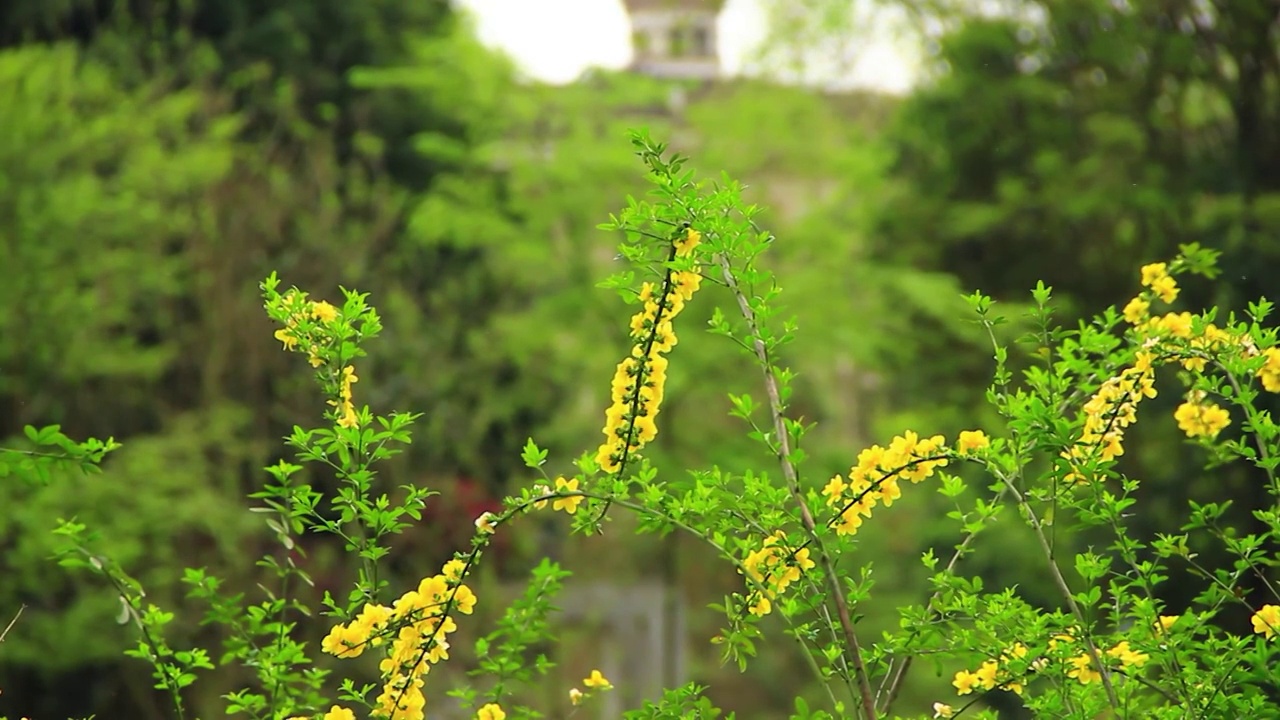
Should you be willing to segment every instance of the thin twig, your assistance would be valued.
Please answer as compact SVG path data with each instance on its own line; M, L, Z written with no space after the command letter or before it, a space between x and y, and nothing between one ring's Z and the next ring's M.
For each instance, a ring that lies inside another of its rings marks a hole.
M863 712L867 720L875 720L877 716L871 685L842 586L834 564L817 535L815 521L799 488L798 475L791 457L789 433L786 427L777 380L765 344L761 337L755 314L733 275L728 259L720 254L718 260L727 287L733 293L751 336L755 355L762 372L777 442L777 454L785 481L800 510L802 522L809 537L818 551L819 559L831 586L831 592L858 686Z
M1049 569L1054 581L1065 600L1072 614L1081 624L1083 631L1086 620L1054 558L1053 551L1046 537L1040 520L1027 500L1003 473L994 472L1011 493L1024 512L1046 558ZM1121 704L1111 681L1110 674L1088 632L1082 632L1081 636L1088 655L1097 668L1103 685L1111 705L1117 712L1121 710Z
M3 632L0 632L0 644L4 641L10 631L14 626L22 614L26 607L24 603L19 608L16 614L6 627Z
M914 659L914 655L907 655L899 666L888 675L877 692L877 699L883 712L887 714L889 709L899 693ZM974 530L968 534L956 549L943 573L950 575L969 546L979 534L980 530ZM926 604L927 610L935 617L941 617L933 607L942 594L942 590L936 590ZM998 507L1007 489L1003 485L996 495L993 505ZM883 701L879 700L883 694Z

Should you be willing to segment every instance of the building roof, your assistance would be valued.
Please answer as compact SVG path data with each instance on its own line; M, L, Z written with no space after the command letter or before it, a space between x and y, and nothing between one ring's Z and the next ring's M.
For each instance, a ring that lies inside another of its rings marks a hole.
M725 0L622 0L628 12L664 9L680 9L698 11L710 11L718 13L723 7Z

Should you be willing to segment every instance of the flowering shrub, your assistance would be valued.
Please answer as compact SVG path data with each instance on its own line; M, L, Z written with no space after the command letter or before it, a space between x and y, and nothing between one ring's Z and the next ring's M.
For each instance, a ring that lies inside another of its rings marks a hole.
M714 638L726 659L744 667L757 652L765 617L780 618L826 696L818 709L798 697L794 718L887 718L917 711L896 705L904 680L922 658L963 665L931 710L933 717L995 716L981 701L990 690L1016 694L1034 715L1049 717L1239 718L1267 716L1280 694L1276 673L1280 597L1272 580L1280 528L1279 434L1271 416L1257 407L1260 392L1280 392L1280 349L1265 322L1272 305L1260 300L1242 313L1172 311L1182 274L1214 275L1215 252L1195 246L1142 268L1134 299L1068 331L1053 324L1050 288L1033 290L1033 365L1016 375L994 329L1002 321L989 298L976 293L968 300L992 341L996 368L988 396L1003 423L954 437L910 431L850 455L847 474L810 472L801 443L809 427L791 414L792 374L781 361L796 326L778 313L779 284L759 260L775 239L757 226L735 183L701 184L659 145L638 134L633 141L655 187L650 201L634 201L608 224L622 233L621 255L632 267L604 283L639 307L630 322L632 348L613 374L601 445L575 459L552 459L530 439L522 455L532 477L495 512L476 517L472 546L411 587L394 587L380 572L390 537L420 518L430 490L406 486L394 497L375 489L376 465L410 441L415 414L377 415L355 392L362 349L382 328L375 310L355 291L334 306L269 277L261 287L283 349L305 356L323 393L325 423L287 438L299 462L324 468L340 481L332 493L297 479L304 465L283 462L266 469L271 479L254 497L284 548L310 532L336 536L360 564L358 580L345 598L325 597L321 615L298 603L294 590L310 578L290 560L262 559L279 584L255 605L224 594L216 577L188 569L190 592L230 634L220 662L239 664L252 674L250 686L226 696L228 712L256 718L421 719L433 705L427 685L433 667L450 660L450 636L484 599L468 584L493 536L530 513L563 512L579 534L607 533L613 513L633 513L641 532L684 532L713 548L741 577L741 589L719 605L724 627ZM643 453L656 437L681 312L705 285L720 300L709 329L741 347L758 367L763 396L729 395L731 411L760 445L765 464L739 478L713 468L660 474ZM1253 511L1263 531L1244 535L1223 524L1225 504L1191 504L1184 522L1147 541L1128 530L1140 484L1116 466L1144 399L1155 397L1161 376L1180 381L1186 392L1173 417L1148 417L1146 423L1174 422L1205 454L1207 465L1244 462L1265 474L1270 504ZM858 624L858 609L873 593L869 568L856 578L840 574L841 559L857 547L860 529L906 493L937 492L954 506L957 541L947 562L929 552L921 559L934 592L920 603L903 607L898 631L872 638ZM552 600L568 573L546 560L491 632L476 641L475 683L448 691L479 720L536 716L519 702L518 687L539 682L550 662L526 663L525 650L549 636ZM92 568L114 584L142 638L134 654L150 662L178 717L184 717L183 690L214 664L205 650L173 650L163 638L172 615L144 603L142 592L120 568L95 553L87 529L68 521L59 530L73 545L63 562ZM1058 607L1034 607L1014 589L988 591L964 570L976 538L999 521L1027 526L1062 602ZM329 628L319 650L341 660L376 656L381 683L358 686L341 672L318 669L296 628L317 621ZM713 717L719 714L692 683L627 714L627 718ZM1071 555L1057 553L1049 528L1056 523L1101 530L1110 544ZM32 442L62 447L55 459L95 464L114 443L75 444L51 431L31 430ZM1203 582L1192 608L1171 613L1160 590L1175 566ZM1235 558L1228 567L1204 567L1190 549L1192 538L1216 542ZM574 706L613 686L595 670L577 686L562 689ZM0 461L30 475L39 451L7 451ZM1268 597L1248 597L1236 591L1245 575L1259 577ZM1232 611L1249 617L1251 633L1226 629Z

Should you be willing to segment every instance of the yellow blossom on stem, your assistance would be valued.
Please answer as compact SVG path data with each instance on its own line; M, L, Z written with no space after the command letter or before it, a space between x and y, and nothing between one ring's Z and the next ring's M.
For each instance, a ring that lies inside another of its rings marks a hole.
M1167 275L1167 263L1160 262L1148 264L1144 266L1140 269L1141 277L1142 286L1149 287L1160 278Z
M356 716L352 710L335 705L330 708L324 716L324 720L356 720Z
M1060 454L1072 464L1072 469L1066 480L1079 482L1084 479L1077 469L1079 465L1092 460L1110 462L1124 453L1123 443L1125 430L1137 420L1137 405L1142 399L1155 397L1154 371L1150 354L1143 352L1138 354L1134 364L1116 376L1109 378L1083 406L1084 424L1080 438L1075 445Z
M1071 667L1067 673L1069 677L1076 679L1084 685L1101 680L1101 675L1093 665L1092 660L1088 653L1083 653L1069 660Z
M1107 655L1117 659L1126 667L1133 667L1140 668L1149 660L1149 655L1131 649L1128 641L1123 641L1107 651Z
M328 323L334 321L338 315L338 309L326 301L319 301L312 304L311 309L312 318L321 321L319 322Z
M658 429L656 421L664 396L668 361L664 354L670 352L679 341L672 323L700 286L702 278L700 272L667 270L662 283L644 282L639 293L642 309L631 318L630 329L634 344L628 356L617 365L611 384L611 403L605 412L604 439L595 456L596 462L605 473L619 472L626 458L656 439ZM689 227L684 235L672 241L676 257L688 257L700 240L700 234Z
M1167 273L1167 263L1154 263L1141 267L1142 285L1149 288L1166 303L1171 303L1176 299L1179 290L1173 277Z
M602 674L598 669L593 669L588 677L583 680L583 684L589 688L598 689L609 689L613 686Z
M772 604L770 600L762 594L757 593L754 597L754 601L749 608L749 612L757 617L761 617L770 613L772 609Z
M285 350L293 350L298 344L298 338L293 333L292 328L282 328L275 331L274 336L276 339L282 342Z
M908 431L892 440L887 448L874 445L860 452L855 466L850 469L847 486L838 475L823 490L828 505L841 507L840 514L830 522L839 535L854 535L876 505L891 506L902 494L898 478L904 478L913 483L918 483L933 475L938 468L946 466L949 462L945 453L946 441L941 435L922 439L914 431Z
M1254 632L1262 635L1269 640L1280 633L1280 606L1268 604L1264 606L1253 615L1251 619Z
M959 435L957 442L957 451L961 454L965 455L977 453L989 447L991 441L986 434L981 430L975 430L971 431L962 431Z
M569 514L575 514L584 497L580 495L573 495L571 496L555 498L553 505L553 510L558 511L562 510ZM560 492L577 492L579 488L579 482L576 478L572 480L566 480L562 477L556 479L556 490Z
M1267 391L1272 392L1280 393L1280 348L1267 348L1262 354L1266 357L1266 362L1258 372L1258 376Z
M449 582L460 582L467 567L466 561L456 558L446 563L442 570L442 574Z
M950 718L955 715L955 711L950 705L939 702L933 702L934 718Z
M1123 310L1123 316L1126 321L1134 325L1141 325L1148 317L1150 302L1139 296L1130 300Z
M569 692L570 701L572 705L576 706L580 704L584 694L577 688L571 688Z
M843 479L840 475L835 475L824 488L822 493L826 498L826 505L833 506L839 503L842 495L847 486Z
M974 674L977 679L979 685L985 690L992 690L996 685L996 679L998 668L998 664L994 661L986 660Z
M1149 320L1146 327L1150 330L1159 333L1167 333L1177 338L1190 339L1192 332L1192 314L1186 311L1179 313L1167 313L1160 317Z
M1211 402L1196 399L1192 399L1180 405L1174 413L1179 427L1189 437L1203 437L1214 438L1230 424L1230 416L1227 410Z
M980 685L978 676L967 670L961 670L956 673L952 682L953 686L956 687L958 695L966 695L972 693L976 687Z
M682 238L677 238L674 242L677 257L686 257L690 255L695 247L701 242L701 233L690 226Z
M477 711L476 720L505 720L506 714L498 704L490 703L483 706Z

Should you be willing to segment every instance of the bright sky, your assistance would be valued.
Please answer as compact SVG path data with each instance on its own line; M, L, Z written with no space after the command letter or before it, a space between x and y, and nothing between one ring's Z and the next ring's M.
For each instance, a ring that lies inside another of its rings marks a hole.
M460 5L474 13L482 41L507 53L532 77L548 82L561 83L572 81L587 67L622 68L631 60L629 23L621 0L460 0ZM903 43L890 39L892 32L872 32L876 38L862 49L847 84L874 87L899 92L909 89L917 65ZM765 36L765 16L758 0L728 0L720 18L720 52L723 65L729 73L739 73L747 56Z

